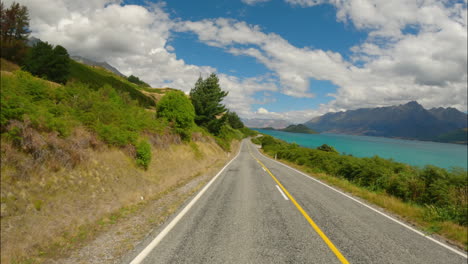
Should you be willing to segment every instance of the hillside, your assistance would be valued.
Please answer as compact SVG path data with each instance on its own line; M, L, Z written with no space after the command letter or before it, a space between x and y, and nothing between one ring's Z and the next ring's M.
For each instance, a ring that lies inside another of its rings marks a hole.
M117 75L123 77L125 77L125 75L123 74L117 69L111 65L106 62L98 62L81 56L75 55L70 57L72 58L72 59L78 62L91 66L95 66L104 68Z
M297 133L312 134L317 134L317 132L313 130L302 124L297 124L299 125L290 125L287 127L283 129L279 129L279 131L281 131L293 133Z
M442 137L442 135L456 131L467 127L467 115L453 108L435 108L428 110L424 109L421 105L414 101L403 105L386 107L357 109L344 112L328 113L324 115L313 119L305 123L306 126L319 132L388 137L411 139L440 141L458 143L467 141L462 138L458 137L454 140L454 137Z
M139 228L129 235L119 244L113 240L108 241L118 250L117 255L129 250L128 241L138 241L159 224L231 157L230 152L237 150L236 140L243 138L248 130L235 130L224 124L220 133L215 136L195 125L183 131L165 118L159 118L155 113L156 100L150 95L158 95L158 102L169 92L180 94L190 105L190 100L181 92L170 89L144 89L104 69L71 61L71 70L67 84L63 85L39 78L20 70L18 66L2 59L0 124L1 128L1 263L40 263L67 256L72 249L77 249L121 220L134 215L136 208L143 208L147 202L162 199L162 207L145 216L160 220L149 222L147 218L137 220L143 222L146 229ZM169 200L165 197L177 190L181 194ZM182 138L182 131L190 137Z
M99 89L105 85L109 85L113 87L116 91L128 93L131 98L138 101L141 106L148 107L153 107L156 105L154 99L146 95L141 91L140 91L138 86L129 82L125 78L116 75L102 68L89 66L75 61L70 59L70 74L68 78L69 82L79 82L87 85L91 88L95 90Z

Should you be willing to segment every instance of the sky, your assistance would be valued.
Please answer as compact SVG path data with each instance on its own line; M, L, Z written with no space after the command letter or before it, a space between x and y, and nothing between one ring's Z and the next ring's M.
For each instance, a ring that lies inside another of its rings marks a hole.
M185 0L149 1L143 0L17 0L29 8L31 35L53 44L65 46L70 54L83 56L98 61L106 61L126 75L133 74L154 87L172 87L188 92L200 76L206 77L213 72L219 77L221 87L230 93L223 102L243 118L284 119L298 124L328 112L403 104L409 101L417 101L426 108L439 107L452 107L467 112L467 0L216 0ZM7 6L13 1L6 0Z

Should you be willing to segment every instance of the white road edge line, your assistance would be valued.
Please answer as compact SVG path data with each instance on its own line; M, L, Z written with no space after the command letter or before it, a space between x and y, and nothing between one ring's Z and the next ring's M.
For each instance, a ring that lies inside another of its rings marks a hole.
M467 254L466 254L455 249L429 236L428 236L421 232L398 220L372 207L354 198L349 195L342 192L304 173L298 170L287 165L272 159L263 154L257 150L262 156L270 160L288 168L304 176L309 179L321 184L336 192L341 194L346 197L379 214L391 220L416 233L449 250L465 258L468 258Z
M290 200L288 198L280 188L277 184L276 187L281 194L284 198L286 200Z
M219 171L204 187L190 202L165 228L154 238L152 242L133 259L129 264L138 264L142 262L149 254L160 242L173 228L191 208L199 199L206 191L210 186L228 166L238 157L241 151L243 145L243 141L236 156Z
M262 169L266 172L265 168L262 167Z

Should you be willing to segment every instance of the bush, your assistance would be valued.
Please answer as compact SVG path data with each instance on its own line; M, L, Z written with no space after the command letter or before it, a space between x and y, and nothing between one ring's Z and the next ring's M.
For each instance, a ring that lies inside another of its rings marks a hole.
M235 139L239 140L243 138L244 137L242 133L238 130L232 128L228 125L223 125L220 129L219 135L216 138L216 142L226 151L230 151L231 142Z
M171 91L162 97L157 106L157 116L160 118L164 118L171 122L173 128L175 132L181 136L183 140L190 141L192 129L194 125L195 112L192 104L187 96L181 91Z
M152 157L150 144L145 140L141 140L136 146L136 162L137 164L145 169L147 169L150 163Z
M339 153L335 148L326 144L324 144L316 148L319 150L327 152Z

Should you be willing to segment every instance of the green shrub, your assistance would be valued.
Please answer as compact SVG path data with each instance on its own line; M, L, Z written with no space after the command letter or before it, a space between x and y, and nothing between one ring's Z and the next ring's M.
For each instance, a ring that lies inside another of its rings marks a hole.
M329 152L339 153L335 148L326 144L324 144L318 147L317 148L317 149L322 151Z
M136 162L137 164L145 169L147 169L151 161L152 154L151 153L151 145L145 140L141 140L136 146Z
M195 112L193 106L191 102L185 94L181 91L170 91L162 97L157 106L157 116L160 118L164 118L171 122L173 128L175 132L181 136L183 140L190 141L192 129L194 125Z

